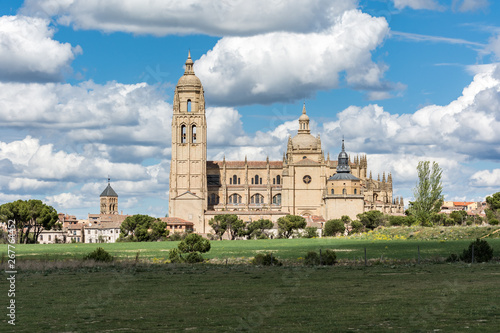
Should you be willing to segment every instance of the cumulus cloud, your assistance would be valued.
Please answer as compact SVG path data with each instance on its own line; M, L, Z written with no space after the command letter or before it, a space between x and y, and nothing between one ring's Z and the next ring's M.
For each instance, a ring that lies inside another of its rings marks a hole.
M112 82L102 85L89 81L85 81L76 86L56 83L41 84L33 83L0 83L0 114L1 126L8 127L17 127L25 129L39 129L56 130L60 133L67 134L67 144L78 143L86 144L86 149L103 150L102 143L124 146L158 146L170 142L170 129L172 110L172 106L164 101L165 96L153 87L143 83L129 85ZM154 155L158 150L136 147L128 151L129 155L145 156L149 153ZM113 156L113 152L109 152L109 156ZM23 150L30 149L29 145ZM119 150L114 152L120 154ZM11 152L16 154L20 152Z
M59 24L71 25L78 29L94 29L109 32L121 31L137 34L151 34L161 36L172 34L207 34L217 36L239 35L244 36L276 31L310 32L322 29L329 26L333 17L347 10L355 8L357 4L357 0L318 0L306 1L298 0L284 1L280 0L228 1L211 0L167 1L156 0L148 2L147 7L142 0L109 0L104 3L93 0L75 0L71 1L59 0L26 0L22 12L30 16L55 17Z
M57 81L61 80L64 71L70 70L70 64L76 55L82 52L79 46L73 47L68 43L61 43L52 39L54 31L49 25L50 21L47 19L23 16L0 16L0 80L5 81L16 81L27 82L34 81L38 82Z
M399 9L403 9L407 7L417 10L425 9L430 10L443 10L444 8L435 0L393 0L395 8Z
M497 187L497 189L500 185L500 169L495 169L493 170L482 170L475 173L471 176L471 182L474 186L491 187Z
M72 193L61 193L56 195L46 197L46 203L49 205L54 206L60 209L66 209L79 208L85 205L84 196Z
M325 90L337 87L340 73L346 72L346 80L350 86L359 89L390 90L382 80L386 65L373 63L370 53L382 43L389 30L386 18L376 18L356 10L349 10L338 17L332 26L320 32L307 33L276 32L248 37L225 37L218 41L214 48L201 57L195 64L195 70L205 86L208 100L214 103L236 105L240 104L284 102L311 96L318 90Z

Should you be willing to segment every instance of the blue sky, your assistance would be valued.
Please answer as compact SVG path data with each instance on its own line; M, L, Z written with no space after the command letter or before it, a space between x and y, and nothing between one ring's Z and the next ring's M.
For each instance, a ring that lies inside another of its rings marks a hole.
M137 213L164 216L168 210L168 193L170 160L172 97L189 49L195 62L195 72L204 85L207 107L209 159L262 159L281 159L289 135L296 134L298 117L305 101L314 134L321 135L324 150L334 157L339 153L342 135L346 140L346 149L351 155L368 154L368 167L374 177L387 171L393 174L395 195L411 200L416 180L416 164L422 160L437 161L443 169L444 194L447 200L481 200L500 189L500 3L486 0L322 0L190 1L174 2L128 0L103 2L42 0L38 1L2 1L0 5L0 204L18 199L40 198L60 211L82 217L99 211L99 195L105 187L108 174L119 197L119 209L128 214Z

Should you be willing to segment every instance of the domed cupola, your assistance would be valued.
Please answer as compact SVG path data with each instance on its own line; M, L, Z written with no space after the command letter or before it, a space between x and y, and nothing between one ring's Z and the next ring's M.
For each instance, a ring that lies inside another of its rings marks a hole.
M298 134L292 138L292 144L293 150L302 150L317 151L321 151L321 144L320 139L315 137L310 134L309 122L309 118L306 113L305 102L304 104L302 114L299 118L299 127Z
M338 158L337 173L350 173L349 158L347 154L345 151L344 140L342 140L342 151L339 153Z

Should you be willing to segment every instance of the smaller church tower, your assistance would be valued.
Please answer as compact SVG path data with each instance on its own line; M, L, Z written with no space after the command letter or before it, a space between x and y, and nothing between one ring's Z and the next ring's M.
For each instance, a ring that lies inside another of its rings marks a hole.
M105 190L101 193L100 198L100 214L118 214L118 196L117 194L113 189L110 184L110 178L108 178L108 184Z

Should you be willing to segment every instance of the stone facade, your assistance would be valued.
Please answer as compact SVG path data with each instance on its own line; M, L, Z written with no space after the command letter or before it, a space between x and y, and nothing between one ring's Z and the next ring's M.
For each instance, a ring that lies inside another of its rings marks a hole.
M344 142L338 160L331 160L328 153L326 158L322 148L320 136L315 137L310 134L309 119L304 105L299 121L299 129L297 135L289 138L287 148L282 160L242 161L207 161L206 126L204 95L202 84L194 74L192 58L188 56L185 73L179 80L174 95L172 126L172 157L170 174L169 207L169 216L181 218L194 223L194 232L207 233L211 231L208 222L214 215L231 213L239 215L245 221L266 218L275 221L280 217L288 214L301 215L306 217L318 216L327 220L347 215L354 219L356 215L372 209L376 209L388 214L404 213L403 198L393 198L392 176L383 174L382 180L375 180L367 176L367 159L366 155L356 156L352 161L345 151Z

